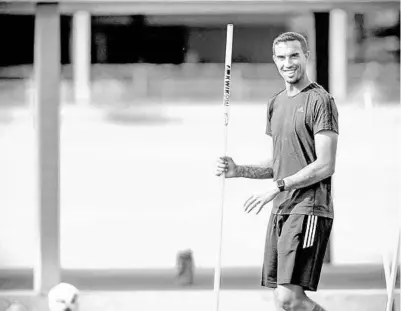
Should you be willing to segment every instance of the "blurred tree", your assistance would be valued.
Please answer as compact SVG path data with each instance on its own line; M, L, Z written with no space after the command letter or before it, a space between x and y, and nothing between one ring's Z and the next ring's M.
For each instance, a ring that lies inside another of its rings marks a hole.
M393 26L387 27L377 27L371 30L371 35L379 38L392 37L396 37L398 41L397 48L392 50L388 51L393 54L397 62L400 63L400 16L400 12L399 10L398 15L397 21Z
M355 30L356 52L354 61L357 63L361 63L365 62L365 55L364 42L366 38L367 34L366 35L365 19L365 15L362 13L356 13L354 16Z

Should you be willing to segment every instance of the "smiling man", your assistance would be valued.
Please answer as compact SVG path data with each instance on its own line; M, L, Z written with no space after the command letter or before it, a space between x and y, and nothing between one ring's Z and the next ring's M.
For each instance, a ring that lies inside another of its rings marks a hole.
M272 97L267 104L266 132L270 151L262 165L237 165L230 156L218 158L216 176L224 174L225 178L237 177L273 180L262 193L252 195L245 203L245 211L249 213L255 209L258 214L269 202L274 201L267 230L261 286L274 288L274 295L277 310L310 311L320 311L324 309L305 295L305 291L316 291L318 286L325 253L331 231L334 215L331 191L333 174L335 169L338 129L338 112L333 98L324 88L309 79L306 69L310 54L305 38L298 33L288 32L280 35L273 41L273 58L279 72L285 83L285 88Z

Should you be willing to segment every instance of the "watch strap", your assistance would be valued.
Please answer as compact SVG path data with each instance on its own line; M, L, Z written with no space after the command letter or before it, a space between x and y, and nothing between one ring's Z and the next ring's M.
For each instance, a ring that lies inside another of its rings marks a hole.
M279 188L280 192L283 192L285 187L285 185L284 180L280 179L276 181L277 187Z

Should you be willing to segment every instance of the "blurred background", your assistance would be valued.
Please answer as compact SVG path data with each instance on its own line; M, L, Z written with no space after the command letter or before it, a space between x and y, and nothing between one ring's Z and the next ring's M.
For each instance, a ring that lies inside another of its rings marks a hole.
M223 108L222 104L226 25L234 23L232 88L228 146L228 153L238 164L251 164L263 158L266 151L264 132L266 99L285 87L272 60L272 43L275 37L285 31L298 31L307 38L312 54L308 70L310 76L334 95L339 111L340 132L337 166L334 181L335 221L323 275L323 286L327 288L385 288L382 261L383 253L391 256L399 222L400 190L400 2L384 1L338 4L334 0L299 3L262 2L188 2L123 2L111 5L104 2L60 3L60 137L60 262L66 278L78 286L92 288L172 288L171 276L175 274L177 253L190 249L195 263L195 286L211 288L216 253L221 189L219 179L214 176L214 165L223 148ZM0 190L0 289L32 289L38 236L37 219L37 180L35 97L38 82L35 78L35 4L21 2L0 3ZM252 193L262 191L269 181L231 180L226 183L222 265L224 286L258 288L270 206L257 216L243 213L242 205Z

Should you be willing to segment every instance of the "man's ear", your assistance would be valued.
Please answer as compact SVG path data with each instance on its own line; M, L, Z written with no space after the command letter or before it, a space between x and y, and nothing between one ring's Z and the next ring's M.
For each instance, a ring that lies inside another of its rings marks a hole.
M305 54L306 60L309 61L310 55L310 51L308 50Z
M274 62L275 64L277 60L277 59L275 55L273 55L272 58Z

